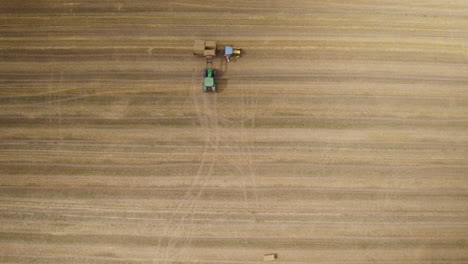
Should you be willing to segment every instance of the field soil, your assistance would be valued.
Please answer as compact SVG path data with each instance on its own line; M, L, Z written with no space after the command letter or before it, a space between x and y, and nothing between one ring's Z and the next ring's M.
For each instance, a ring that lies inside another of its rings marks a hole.
M468 263L468 0L423 0L407 1L345 0L233 1L157 0L84 1L53 0L45 1L2 1L0 8L0 263L149 263L248 264L263 263L263 254L278 253L278 262L291 264L424 263ZM204 58L194 57L191 50L195 39L216 40L220 55L214 59L219 94L202 93ZM242 48L242 57L228 64L221 55L224 44Z

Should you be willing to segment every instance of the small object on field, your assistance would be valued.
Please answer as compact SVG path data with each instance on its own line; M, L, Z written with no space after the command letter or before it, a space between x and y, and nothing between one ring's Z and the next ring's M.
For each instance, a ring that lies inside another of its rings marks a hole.
M270 253L268 254L264 254L263 261L276 261L278 258L278 254L276 253Z

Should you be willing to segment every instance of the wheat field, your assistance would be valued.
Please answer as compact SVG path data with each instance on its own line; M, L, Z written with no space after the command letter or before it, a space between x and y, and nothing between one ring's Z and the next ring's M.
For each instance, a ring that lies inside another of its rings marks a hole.
M263 263L263 254L278 253L278 263L293 264L422 263L468 263L468 2L464 0L392 0L319 0L261 1L139 0L101 1L1 1L0 10L0 263L59 263L248 264ZM219 94L202 94L202 74L205 59L192 56L192 46L196 39L216 40L220 50L227 44L242 48L244 56L228 64L220 55L214 60Z

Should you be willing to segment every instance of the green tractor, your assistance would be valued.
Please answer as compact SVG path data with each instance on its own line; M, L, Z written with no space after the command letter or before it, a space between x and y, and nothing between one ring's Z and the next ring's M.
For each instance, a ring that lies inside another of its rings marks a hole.
M208 69L203 70L203 75L204 79L203 86L203 92L211 92L215 93L217 92L215 79L217 71L216 70L211 68L206 68Z

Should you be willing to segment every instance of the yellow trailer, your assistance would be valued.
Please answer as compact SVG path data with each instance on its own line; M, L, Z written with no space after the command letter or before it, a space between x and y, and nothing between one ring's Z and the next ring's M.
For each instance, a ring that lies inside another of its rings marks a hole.
M216 55L216 41L196 40L194 44L193 53L196 56L215 57Z

